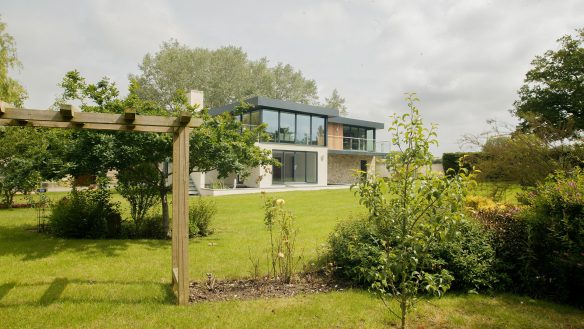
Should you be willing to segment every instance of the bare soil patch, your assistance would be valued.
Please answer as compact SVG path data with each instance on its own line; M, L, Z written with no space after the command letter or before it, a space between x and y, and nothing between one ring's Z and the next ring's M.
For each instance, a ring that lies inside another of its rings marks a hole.
M241 300L264 299L282 297L291 297L300 294L312 294L325 293L333 291L341 291L350 287L348 285L328 278L303 276L289 284L283 283L279 280L270 278L246 279L222 280L214 280L211 278L205 282L190 282L190 303L196 303L214 301Z

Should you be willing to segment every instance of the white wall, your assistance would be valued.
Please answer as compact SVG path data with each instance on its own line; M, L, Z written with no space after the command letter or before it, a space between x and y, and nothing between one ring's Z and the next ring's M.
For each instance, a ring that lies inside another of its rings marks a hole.
M256 144L262 148L271 150L296 151L317 152L317 177L317 184L313 185L323 186L327 186L328 168L328 150L326 147L305 145L273 143L258 143ZM272 186L272 181L271 168L269 168L270 173L262 168L258 168L259 170L250 176L246 181L246 185L257 187L267 187ZM248 185L248 180L256 181L259 176L263 177L258 185Z

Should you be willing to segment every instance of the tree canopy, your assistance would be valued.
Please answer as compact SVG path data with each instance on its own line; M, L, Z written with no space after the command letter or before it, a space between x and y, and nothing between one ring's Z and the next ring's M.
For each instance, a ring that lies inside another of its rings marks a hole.
M535 58L531 63L533 67L527 72L524 84L518 92L519 98L514 104L514 113L521 119L520 128L526 131L534 132L551 139L556 140L573 137L578 137L584 130L584 29L578 29L576 36L566 35L557 40L560 46L559 50L548 50L542 55Z
M339 110L340 115L343 116L347 116L348 112L347 107L345 104L345 98L341 97L337 89L334 89L330 97L329 98L325 98L325 106L331 108L333 108Z
M26 90L24 88L20 83L9 76L9 69L17 69L21 67L21 64L16 55L16 46L14 38L6 32L6 24L0 21L0 100L13 104L17 106L22 106L27 96Z
M316 81L305 78L301 71L294 69L291 65L280 63L270 67L268 59L251 60L241 48L229 46L213 50L201 48L192 48L180 44L175 40L171 40L162 44L159 51L154 54L146 54L139 66L141 73L129 77L136 80L140 86L137 94L144 99L153 101L171 112L175 111L176 97L191 89L204 91L205 105L211 108L237 102L253 96L263 96L272 98L309 104L318 104L318 95Z

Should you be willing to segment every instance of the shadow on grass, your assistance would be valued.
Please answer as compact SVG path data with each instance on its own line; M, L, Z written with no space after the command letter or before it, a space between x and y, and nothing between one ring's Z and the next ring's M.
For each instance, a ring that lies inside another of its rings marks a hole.
M106 280L100 281L59 278L55 278L50 284L44 283L9 283L0 285L0 308L6 308L24 306L48 306L55 303L100 304L152 304L171 305L176 304L176 298L170 284L148 281L124 281ZM100 286L104 286L115 287L116 291L120 292L119 296L109 296L106 298L92 296L66 297L62 296L65 289L79 289L80 286L87 286L84 288L100 289ZM19 288L34 288L43 289L45 285L47 287L38 301L33 300L17 302L1 301L8 293L19 294ZM137 286L142 290L149 290L163 292L159 296L133 298L132 289ZM127 289L127 293L123 292Z
M22 225L18 226L0 226L0 257L5 256L13 256L25 261L37 260L63 252L73 252L82 254L91 257L98 256L113 257L117 257L130 246L141 246L150 250L165 248L169 248L172 243L168 240L129 240L125 239L115 240L66 239L54 238L45 234L38 233L31 229L30 225Z

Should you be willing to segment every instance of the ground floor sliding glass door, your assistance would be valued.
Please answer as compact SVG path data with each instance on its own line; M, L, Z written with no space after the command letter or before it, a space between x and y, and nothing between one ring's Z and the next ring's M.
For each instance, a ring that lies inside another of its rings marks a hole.
M282 165L279 167L274 166L272 176L272 180L273 184L281 184L290 182L307 183L317 183L317 179L318 175L317 170L317 152L289 151L273 150L273 157L279 161Z

